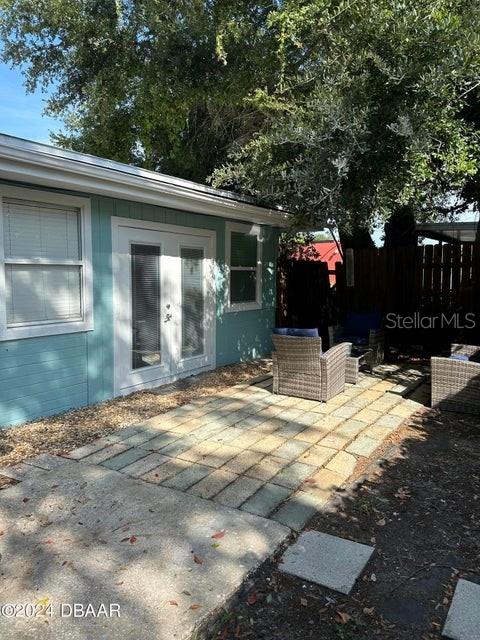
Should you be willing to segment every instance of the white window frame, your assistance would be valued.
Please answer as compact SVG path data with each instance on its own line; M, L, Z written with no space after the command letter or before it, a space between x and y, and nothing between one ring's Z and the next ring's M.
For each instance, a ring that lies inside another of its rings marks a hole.
M91 206L90 199L44 191L31 188L24 188L0 185L0 341L80 332L93 330L93 305L91 226ZM81 295L82 309L82 319L78 320L55 322L43 322L7 327L7 320L5 264L69 264L82 267ZM75 261L57 261L44 258L22 259L5 259L4 240L3 199L8 197L37 202L78 208L80 212L81 260Z
M230 222L225 222L225 256L226 304L226 311L231 312L241 311L258 310L262 308L262 278L263 274L262 255L262 248L263 240L261 227L258 225L252 225ZM231 236L232 232L237 232L250 235L255 235L257 239L256 289L255 301L247 302L231 302L230 275L232 270L252 270L251 268L235 267L231 267Z

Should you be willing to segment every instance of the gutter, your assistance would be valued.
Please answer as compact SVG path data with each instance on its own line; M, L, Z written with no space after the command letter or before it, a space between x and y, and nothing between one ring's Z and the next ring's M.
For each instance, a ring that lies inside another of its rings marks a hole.
M69 151L0 134L0 178L7 180L72 191L140 202L207 215L280 227L289 227L291 216L282 211L260 207L245 199L236 199L234 194L185 180L80 153Z

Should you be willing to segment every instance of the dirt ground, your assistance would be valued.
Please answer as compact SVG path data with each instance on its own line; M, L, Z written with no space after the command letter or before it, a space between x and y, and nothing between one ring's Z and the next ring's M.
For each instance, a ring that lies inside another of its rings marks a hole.
M56 453L66 452L122 428L167 411L184 404L200 396L213 395L233 385L252 380L271 371L271 360L259 359L254 361L226 366L207 373L191 377L161 388L156 391L141 391L116 399L29 422L23 425L10 428L0 429L0 465L9 465L14 464L43 452Z
M278 558L261 567L227 610L223 611L207 633L208 640L371 640L439 640L458 577L480 583L480 422L478 418L429 410L415 417L384 445L384 463L370 465L363 482L338 496L329 513L319 513L309 524L309 528L375 546L375 552L349 597L279 572Z

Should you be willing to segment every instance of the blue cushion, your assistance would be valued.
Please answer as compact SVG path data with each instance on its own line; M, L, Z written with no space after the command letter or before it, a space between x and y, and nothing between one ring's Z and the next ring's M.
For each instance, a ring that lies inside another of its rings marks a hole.
M382 314L379 312L373 312L365 313L351 312L347 314L344 326L344 333L347 335L352 335L362 337L368 339L370 330L375 329L380 329L382 324Z
M272 333L276 335L288 335L289 328L272 328Z
M347 336L343 335L341 339L342 342L347 342L351 343L356 346L363 346L368 345L368 338L357 336L351 336L347 335Z
M317 337L319 336L317 328L301 328L303 329L297 328L290 328L288 331L288 335L292 336L303 337Z
M452 359L463 361L469 361L470 359L468 355L460 354L453 354L449 357Z

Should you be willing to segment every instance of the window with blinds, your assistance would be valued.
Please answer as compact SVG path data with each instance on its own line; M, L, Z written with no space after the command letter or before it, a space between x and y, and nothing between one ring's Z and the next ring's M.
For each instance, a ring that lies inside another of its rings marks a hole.
M6 320L7 328L42 324L79 321L83 319L82 264L81 212L79 208L27 200L4 197L2 201Z
M229 300L231 306L240 305L248 305L257 304L259 300L259 280L260 276L259 263L259 234L250 230L243 230L240 226L236 226L230 230L227 227L227 233L229 233L229 255L226 257L229 262Z
M187 358L202 355L204 351L204 270L204 250L200 248L192 248L182 247L180 251L181 263L181 294L182 316L182 335L181 350L182 358Z

